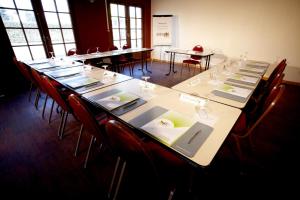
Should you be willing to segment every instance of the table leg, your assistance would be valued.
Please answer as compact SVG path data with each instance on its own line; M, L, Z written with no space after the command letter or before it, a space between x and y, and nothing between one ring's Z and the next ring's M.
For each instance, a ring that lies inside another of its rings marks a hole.
M173 59L172 58L173 54L174 53L170 52L170 59L169 68L169 72L166 74L164 75L169 76L171 72L172 64Z
M178 72L175 70L175 65L174 67L175 63L175 51L173 54L173 62L172 60L173 64L172 66L173 68L173 73L174 73Z
M148 70L147 65L147 56L146 59L145 63L146 69L146 71L150 73L152 73L152 71L150 70ZM143 51L143 54L146 54L147 52L144 53ZM143 56L143 58L144 58L144 57Z

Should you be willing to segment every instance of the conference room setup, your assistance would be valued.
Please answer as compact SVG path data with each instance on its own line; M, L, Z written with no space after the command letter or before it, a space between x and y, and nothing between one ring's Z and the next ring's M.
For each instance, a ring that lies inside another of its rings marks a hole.
M149 199L170 200L214 198L218 197L243 198L271 197L284 194L286 199L293 196L299 175L299 166L300 72L300 0L257 0L251 1L229 0L32 0L0 0L0 55L1 61L0 94L0 191L4 196L40 199L50 198L121 199Z

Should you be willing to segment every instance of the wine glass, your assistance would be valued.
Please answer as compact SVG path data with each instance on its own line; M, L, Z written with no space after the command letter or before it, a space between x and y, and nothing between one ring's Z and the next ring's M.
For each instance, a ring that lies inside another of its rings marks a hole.
M55 62L55 59L54 52L49 52L51 56L50 59L49 63L50 62L52 64L56 63Z
M51 60L52 59L56 58L54 56L54 52L49 52L51 56Z
M96 53L99 54L100 52L99 51L99 47L96 47Z
M150 76L143 76L140 78L144 79L145 83L145 87L144 85L145 88L149 88L148 82L148 78L149 80Z
M196 105L195 106L196 113L197 113L199 117L203 119L207 119L209 114L208 103L209 105L209 98L202 98L198 100Z
M105 70L103 74L104 76L108 75L107 70L108 65L102 65L102 66L104 69Z

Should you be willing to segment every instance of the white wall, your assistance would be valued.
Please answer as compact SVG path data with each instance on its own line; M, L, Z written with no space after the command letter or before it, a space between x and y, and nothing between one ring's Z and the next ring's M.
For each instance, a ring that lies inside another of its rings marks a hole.
M248 59L262 60L272 62L281 58L287 58L288 63L288 67L293 67L300 68L300 0L152 0L152 15L167 14L171 14L175 16L175 21L176 25L175 29L176 41L174 46L186 49L190 49L197 44L201 44L205 48L217 49L221 50L230 57L238 57L245 52L248 52Z

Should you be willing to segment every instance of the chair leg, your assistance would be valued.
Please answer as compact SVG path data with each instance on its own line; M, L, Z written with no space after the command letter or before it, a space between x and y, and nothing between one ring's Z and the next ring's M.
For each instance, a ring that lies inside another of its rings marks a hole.
M113 187L117 172L118 166L119 168L120 161L120 157L118 157L117 160L114 171L112 179L108 193L108 197L110 200L110 197Z
M42 118L44 119L44 115L47 102L48 98L48 94L47 94L44 102L42 114Z
M40 93L39 89L37 87L36 93L34 105L35 105L36 109L38 109L38 104Z
M126 161L124 161L122 167L119 179L117 185L116 190L114 195L113 200L116 200L120 186L123 178L124 172L126 168Z
M94 136L92 136L90 140L90 141L87 153L84 164L84 169L88 168L87 167L87 163L89 158L92 145L94 140Z
M58 131L58 137L60 137L60 135L63 123L65 116L65 111L63 111L61 116L61 120L60 125Z
M31 101L31 97L33 85L33 83L32 81L30 85L29 94L28 101L30 102Z
M84 127L82 123L80 130L78 138L76 145L75 151L74 154L75 158L78 154L78 150L80 145L82 133L83 131L83 127Z
M51 122L51 119L54 105L54 100L52 100L52 103L49 117L48 124L52 123Z
M182 76L182 72L184 65L184 63L182 63L181 70L181 74Z
M65 118L64 118L62 127L60 135L60 139L62 140L63 138L65 127L67 122L68 114L70 114L66 111L65 110L66 115L65 113Z

